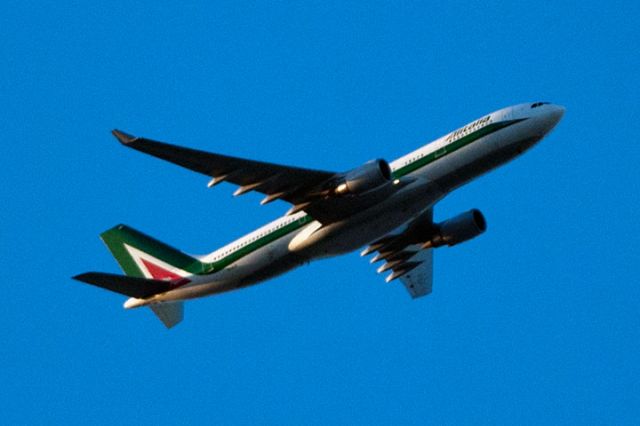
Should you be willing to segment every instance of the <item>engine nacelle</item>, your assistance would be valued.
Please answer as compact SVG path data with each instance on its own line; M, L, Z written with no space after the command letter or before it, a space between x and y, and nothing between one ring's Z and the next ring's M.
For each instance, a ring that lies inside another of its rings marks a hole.
M471 239L483 233L487 229L486 221L482 213L478 209L473 209L435 225L435 232L433 237L423 245L424 248L434 247L439 247L444 245L453 246Z
M376 160L372 160L357 168L346 173L334 190L337 195L358 194L363 193L387 183L391 180L391 169L388 163L381 158Z

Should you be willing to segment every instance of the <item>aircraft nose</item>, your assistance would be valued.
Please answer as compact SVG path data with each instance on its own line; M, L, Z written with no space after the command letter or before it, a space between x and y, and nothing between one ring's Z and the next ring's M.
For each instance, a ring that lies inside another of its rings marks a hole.
M554 122L554 125L558 123L562 118L565 112L565 107L558 105L551 105L550 108L549 114L551 118Z
M552 130L558 123L562 118L565 112L565 107L558 105L546 105L546 110L542 116L543 120L543 131L545 134Z

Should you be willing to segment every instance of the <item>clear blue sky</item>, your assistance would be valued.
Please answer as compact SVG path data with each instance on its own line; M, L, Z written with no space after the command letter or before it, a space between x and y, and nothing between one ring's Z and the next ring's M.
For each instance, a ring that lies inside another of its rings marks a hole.
M3 306L0 310L0 412L5 423L126 424L290 424L637 423L640 413L640 300L638 240L639 84L639 2L359 2L265 2L177 2L173 5L57 1L5 3L0 16L0 126L2 142L0 248ZM206 189L207 178L120 147L108 132L114 127L158 139L222 153L341 172L378 156L391 160L483 114L511 104L545 99L568 107L564 120L548 138L520 159L454 193L436 207L437 220L477 206L488 217L489 232L465 245L437 251L434 292L430 297L412 302L400 284L386 285L367 261L355 254L315 263L257 287L188 303L185 322L168 332L148 310L123 311L123 297L72 281L69 276L89 270L120 271L97 235L117 223L126 223L191 253L209 252L285 212L285 203L259 207L257 194L233 199L229 185Z

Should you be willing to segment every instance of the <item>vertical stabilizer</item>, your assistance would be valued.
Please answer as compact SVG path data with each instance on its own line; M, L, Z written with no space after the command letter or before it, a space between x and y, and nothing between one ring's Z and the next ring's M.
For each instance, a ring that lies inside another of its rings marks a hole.
M190 281L190 276L204 272L205 267L199 260L176 249L164 243L125 225L118 225L100 235L102 239L126 275L131 277L144 278L151 282L170 281L174 287L186 284ZM154 303L148 304L144 299L134 298L125 303L126 308L148 305L166 327L170 328L182 321L184 314L183 301Z
M129 276L161 280L176 279L190 275L202 273L204 268L203 264L197 259L178 250L164 243L125 225L119 225L101 234L101 238L107 246L125 274Z

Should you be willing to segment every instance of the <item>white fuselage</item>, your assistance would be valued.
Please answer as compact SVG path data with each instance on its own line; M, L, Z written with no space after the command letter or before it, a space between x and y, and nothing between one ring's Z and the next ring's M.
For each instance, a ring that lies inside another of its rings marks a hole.
M223 269L209 275L189 275L190 284L147 299L144 303L188 299L248 286L283 273L311 260L347 253L375 240L406 224L453 190L486 172L509 161L538 142L557 124L565 111L562 107L550 104L526 103L498 110L436 140L390 163L397 190L383 201L344 220L324 225L314 220L304 212L282 217L208 255L199 257L199 261L212 263L240 251L244 254ZM263 245L255 247L255 241L266 241ZM129 307L141 305L136 303Z

